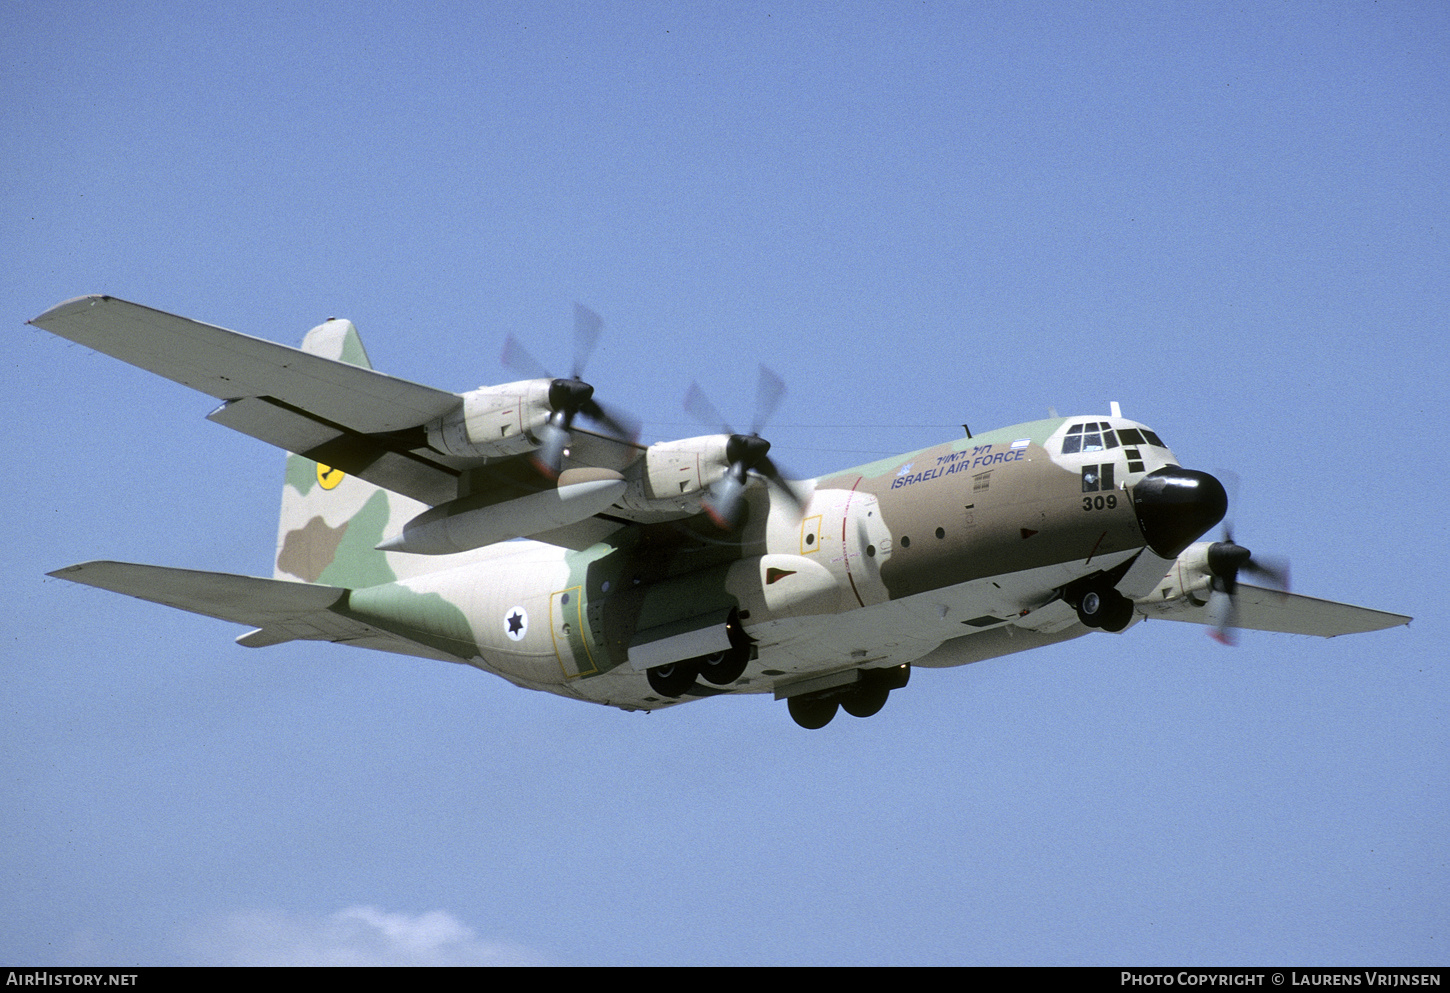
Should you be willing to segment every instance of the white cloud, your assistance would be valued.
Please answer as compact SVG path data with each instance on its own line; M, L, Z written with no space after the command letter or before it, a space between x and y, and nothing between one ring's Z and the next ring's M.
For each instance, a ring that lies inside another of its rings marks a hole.
M189 944L200 963L214 965L267 966L510 966L547 964L542 955L510 942L481 939L475 931L445 911L436 910L414 916L386 912L375 906L353 906L322 919L270 912L235 913L195 931Z

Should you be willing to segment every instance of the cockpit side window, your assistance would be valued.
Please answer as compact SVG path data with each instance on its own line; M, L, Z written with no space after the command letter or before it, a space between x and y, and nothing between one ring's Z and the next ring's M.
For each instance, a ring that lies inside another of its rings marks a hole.
M1121 429L1117 430L1118 438L1124 446L1137 446L1148 444L1162 448L1167 447L1156 433L1146 428L1140 429Z

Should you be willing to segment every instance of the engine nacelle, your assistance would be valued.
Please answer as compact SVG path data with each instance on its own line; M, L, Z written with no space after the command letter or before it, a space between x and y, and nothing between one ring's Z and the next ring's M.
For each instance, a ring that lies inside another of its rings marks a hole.
M460 404L449 413L425 426L429 445L437 451L460 458L498 459L527 453L539 447L537 433L553 412L548 400L552 379L538 379L480 388L462 395Z
M1208 563L1208 552L1213 542L1196 542L1181 552L1163 580L1159 581L1154 591L1144 598L1156 601L1175 600L1185 596L1199 605L1207 602L1211 591L1212 576Z
M619 503L636 511L651 511L697 513L701 508L701 501L709 487L723 476L730 466L725 453L730 435L720 434L652 444L628 472L628 488Z

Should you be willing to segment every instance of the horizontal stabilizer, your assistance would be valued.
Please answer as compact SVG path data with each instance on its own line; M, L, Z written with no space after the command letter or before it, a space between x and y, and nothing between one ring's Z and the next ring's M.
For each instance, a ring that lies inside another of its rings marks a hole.
M1407 616L1239 583L1236 592L1236 612L1233 624L1238 628L1326 637L1373 631L1408 624L1411 618ZM1213 625L1207 605L1199 605L1184 596L1164 601L1139 601L1136 608L1147 617Z
M461 660L331 610L345 603L350 591L344 588L230 574L110 561L93 561L55 570L50 576L256 628L236 640L245 647L261 647L294 640L322 640L453 662Z

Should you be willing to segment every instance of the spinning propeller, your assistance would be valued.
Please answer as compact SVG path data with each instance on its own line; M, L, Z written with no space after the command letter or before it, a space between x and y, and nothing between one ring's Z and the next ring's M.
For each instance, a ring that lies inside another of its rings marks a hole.
M1209 619L1214 626L1209 635L1225 645L1235 645L1236 604L1238 575L1242 571L1262 579L1276 589L1287 590L1289 585L1289 567L1287 561L1279 559L1255 559L1249 549L1235 543L1232 534L1232 524L1225 520L1223 540L1210 545L1207 554L1207 568L1212 577L1208 611ZM1233 474L1223 474L1237 497L1237 479Z
M737 523L749 474L753 471L783 492L798 511L804 508L802 499L784 478L768 455L771 446L759 433L778 405L785 392L785 384L781 378L762 364L759 368L755 417L748 435L734 432L696 383L692 383L684 401L685 410L703 424L729 436L725 452L728 468L726 474L712 486L702 505L711 518L722 530L732 530Z
M583 371L603 329L603 319L592 310L576 302L574 306L575 324L575 349L571 378L556 378L511 335L506 339L502 359L504 365L532 379L551 379L548 400L552 413L539 431L541 445L530 458L540 471L553 479L559 475L565 450L570 441L574 418L580 414L601 424L615 436L633 441L639 435L638 421L618 411L608 409L593 398L594 387L581 379Z

